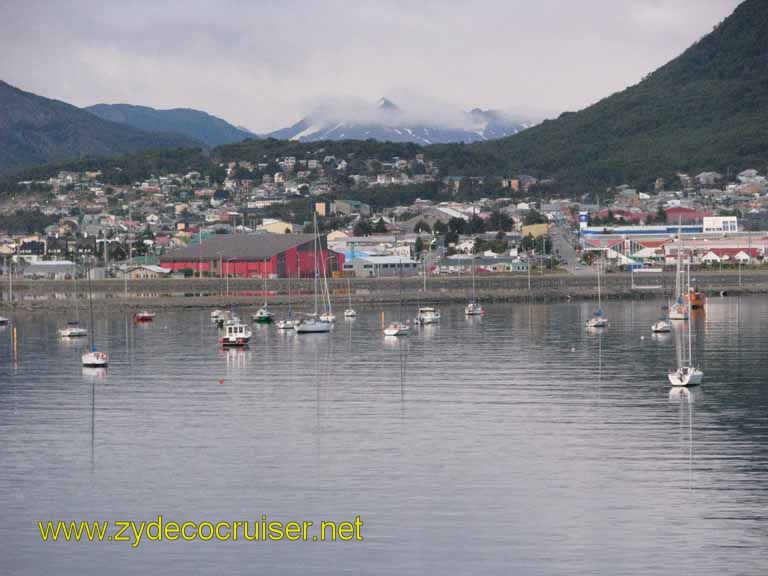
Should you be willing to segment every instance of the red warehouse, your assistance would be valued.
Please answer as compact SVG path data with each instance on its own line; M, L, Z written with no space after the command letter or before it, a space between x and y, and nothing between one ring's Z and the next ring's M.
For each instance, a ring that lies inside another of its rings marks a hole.
M196 244L172 251L160 258L161 265L174 271L192 270L196 275L200 273L212 276L261 277L265 275L271 277L313 277L315 270L315 236L310 234L285 234L257 233L255 234L217 235ZM321 271L327 273L342 269L345 257L327 249L326 237L322 236L317 242L317 261Z

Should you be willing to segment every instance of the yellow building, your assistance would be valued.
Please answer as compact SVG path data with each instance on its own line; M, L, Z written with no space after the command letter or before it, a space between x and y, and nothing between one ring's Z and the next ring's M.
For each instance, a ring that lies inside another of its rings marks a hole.
M294 232L294 225L288 222L282 221L281 220L265 219L261 226L257 228L258 230L277 234L289 234Z

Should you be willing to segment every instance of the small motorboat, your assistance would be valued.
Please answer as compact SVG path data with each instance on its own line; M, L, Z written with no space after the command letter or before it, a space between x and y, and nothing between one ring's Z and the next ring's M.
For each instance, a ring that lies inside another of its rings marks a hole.
M266 307L261 307L256 313L251 316L253 322L264 324L269 324L273 322L273 313L269 311Z
M251 329L245 324L232 322L224 325L221 336L219 339L220 344L225 347L244 346L248 344L252 335Z
M90 368L103 368L108 366L108 357L107 353L93 350L82 354L82 366Z
M353 308L349 308L344 311L344 317L347 318L355 318L356 316L356 312Z
M152 322L155 317L155 313L150 312L145 310L140 312L136 313L135 317L135 321L141 323L148 322Z
M410 327L406 324L399 322L393 322L386 327L383 332L385 336L407 336L410 331Z
M417 312L416 322L421 325L436 323L440 320L441 316L440 312L434 308L430 307L420 307Z
M652 333L667 333L671 332L672 328L671 324L664 319L665 318L661 318L651 326Z
M59 335L64 338L76 338L88 336L88 332L85 328L81 327L78 321L69 321L66 328L59 329Z
M683 366L673 370L669 371L668 376L670 383L674 386L691 386L701 384L703 377L703 371L697 368L690 366Z
M466 305L465 310L465 316L472 316L483 315L484 311L482 307L479 303L475 302L471 302Z
M210 313L210 317L212 321L216 321L224 312L224 311L219 309L215 309Z
M9 324L9 319L5 317L1 316L0 317L0 326L4 326Z

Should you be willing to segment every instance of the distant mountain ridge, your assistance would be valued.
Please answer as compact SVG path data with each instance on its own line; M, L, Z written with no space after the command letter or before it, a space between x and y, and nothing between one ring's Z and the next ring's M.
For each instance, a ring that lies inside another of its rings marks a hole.
M270 138L308 142L327 140L372 140L398 142L412 142L424 145L439 143L477 142L512 135L528 127L532 123L514 119L500 111L475 109L453 115L450 121L442 122L438 120L424 121L414 117L386 98L382 98L373 109L346 112L343 108L331 111L320 108L291 126L266 134Z
M190 138L173 134L148 133L105 120L69 104L23 91L0 80L0 172L17 170L32 166L89 156L112 156L141 150L200 146L199 142Z
M106 104L102 103L83 108L103 119L127 125L143 131L155 133L174 133L184 135L195 139L210 147L226 144L239 142L247 138L256 138L256 134L233 125L220 118L199 110L184 108L178 108L161 110L145 106L126 104Z

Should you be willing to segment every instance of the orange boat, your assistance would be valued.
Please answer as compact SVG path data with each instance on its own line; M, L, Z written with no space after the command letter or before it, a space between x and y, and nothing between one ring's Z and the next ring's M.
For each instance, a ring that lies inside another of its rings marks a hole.
M695 288L691 287L690 290L690 304L692 309L703 309L705 305L706 299L705 294L696 290Z

